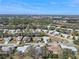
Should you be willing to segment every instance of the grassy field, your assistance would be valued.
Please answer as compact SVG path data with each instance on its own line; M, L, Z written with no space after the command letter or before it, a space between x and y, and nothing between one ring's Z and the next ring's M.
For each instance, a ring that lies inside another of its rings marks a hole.
M77 57L77 59L79 59L79 52L78 50ZM75 46L79 51L79 47L78 45L75 45Z
M13 59L33 59L31 57L27 56L22 57L20 56L13 56L12 55ZM6 58L9 59L11 58Z

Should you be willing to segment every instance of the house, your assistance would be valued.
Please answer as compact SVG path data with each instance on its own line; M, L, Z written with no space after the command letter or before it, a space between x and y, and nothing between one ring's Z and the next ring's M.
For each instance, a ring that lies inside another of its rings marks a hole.
M10 51L10 47L2 47L1 50L5 52L9 52Z
M55 30L54 30L53 34L55 35L59 35L60 33Z
M53 34L54 32L54 30L49 30L48 34Z
M58 29L62 28L58 26L54 28Z
M5 37L3 38L5 42L4 44L8 44L12 37Z
M67 36L68 39L73 40L73 36L71 35L70 34L68 38Z
M24 37L22 36L17 36L16 39L18 41L22 41L20 40Z
M61 34L63 38L64 37L66 39L67 39L69 35L67 34L62 34L64 33Z
M21 32L20 29L16 29L15 32L16 33L20 33Z
M41 41L41 37L34 37L33 39L34 43L35 41L36 43Z
M41 46L37 44L35 45L34 45L31 51L31 56L32 56L36 59L40 59L40 55L42 58L43 51L42 47L39 47Z
M3 40L3 38L0 38L0 42L4 41Z
M41 29L36 29L35 32L41 32Z
M4 33L8 32L8 29L4 29L3 32Z
M53 42L50 46L47 47L48 51L52 52L54 54L59 55L61 51L61 49L58 43L57 42Z
M12 29L8 30L8 33L11 34L15 34L15 29Z
M16 38L17 44L16 42L17 45L20 44L21 40L22 40L23 36L17 36Z
M44 29L41 30L46 33L48 32L48 30Z
M0 23L0 30L3 30L4 26L4 25Z
M49 39L51 39L47 36L43 36L45 37L42 37L45 44L47 44Z
M16 49L14 48L18 46L14 44L13 46L13 44L11 45L4 46L4 44L1 49L1 51L10 53L11 52Z
M68 44L60 43L61 48L64 49L68 49L75 53L76 54L77 53L77 49L73 46L67 43Z
M69 39L72 40L73 38L73 36L68 34L62 34L64 33L61 34L63 38L64 37L65 39Z
M79 32L79 29L74 30L77 31Z
M18 46L16 44L12 44L14 45L8 46L12 51L16 49L15 48Z
M52 25L48 25L47 28L49 29L51 26Z
M29 31L32 31L30 32L35 33L35 30L33 29L29 29Z
M24 43L32 41L31 40L31 38L26 36L23 38Z
M17 47L16 51L18 52L25 53L29 53L27 52L31 49L31 45L27 45L25 46Z
M67 28L67 31L70 31L70 33L73 33L73 29Z
M38 45L34 47L33 54L34 52L33 56L38 59L40 58L41 55L42 57L42 51L43 51L41 47Z
M19 53L20 52L24 53L26 49L25 47L19 47L16 49Z
M79 36L75 36L75 40L78 40L79 38Z

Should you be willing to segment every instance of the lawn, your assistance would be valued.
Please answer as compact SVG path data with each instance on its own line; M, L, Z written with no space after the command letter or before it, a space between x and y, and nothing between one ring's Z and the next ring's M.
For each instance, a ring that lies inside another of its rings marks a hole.
M33 59L31 57L27 56L22 57L18 56L13 56L13 59ZM8 57L8 59L9 59L9 58Z

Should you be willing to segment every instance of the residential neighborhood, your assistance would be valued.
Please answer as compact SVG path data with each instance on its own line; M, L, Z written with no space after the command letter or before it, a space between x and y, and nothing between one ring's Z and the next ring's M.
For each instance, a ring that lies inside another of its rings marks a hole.
M60 17L61 16L41 16L37 15L39 16L0 16L0 59L79 59L79 29L78 24L70 22L67 21L72 18L69 17L67 16L64 16L65 18L62 18L63 16ZM72 27L71 26L70 24L72 24ZM74 24L75 27L73 27Z

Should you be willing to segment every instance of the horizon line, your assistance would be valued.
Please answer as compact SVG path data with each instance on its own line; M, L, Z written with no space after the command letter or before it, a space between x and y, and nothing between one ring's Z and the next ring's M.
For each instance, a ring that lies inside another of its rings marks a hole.
M79 16L79 14L0 14L0 16L3 15L27 15L25 16L30 15L45 15L50 16L61 15L61 16L64 15L75 16Z

